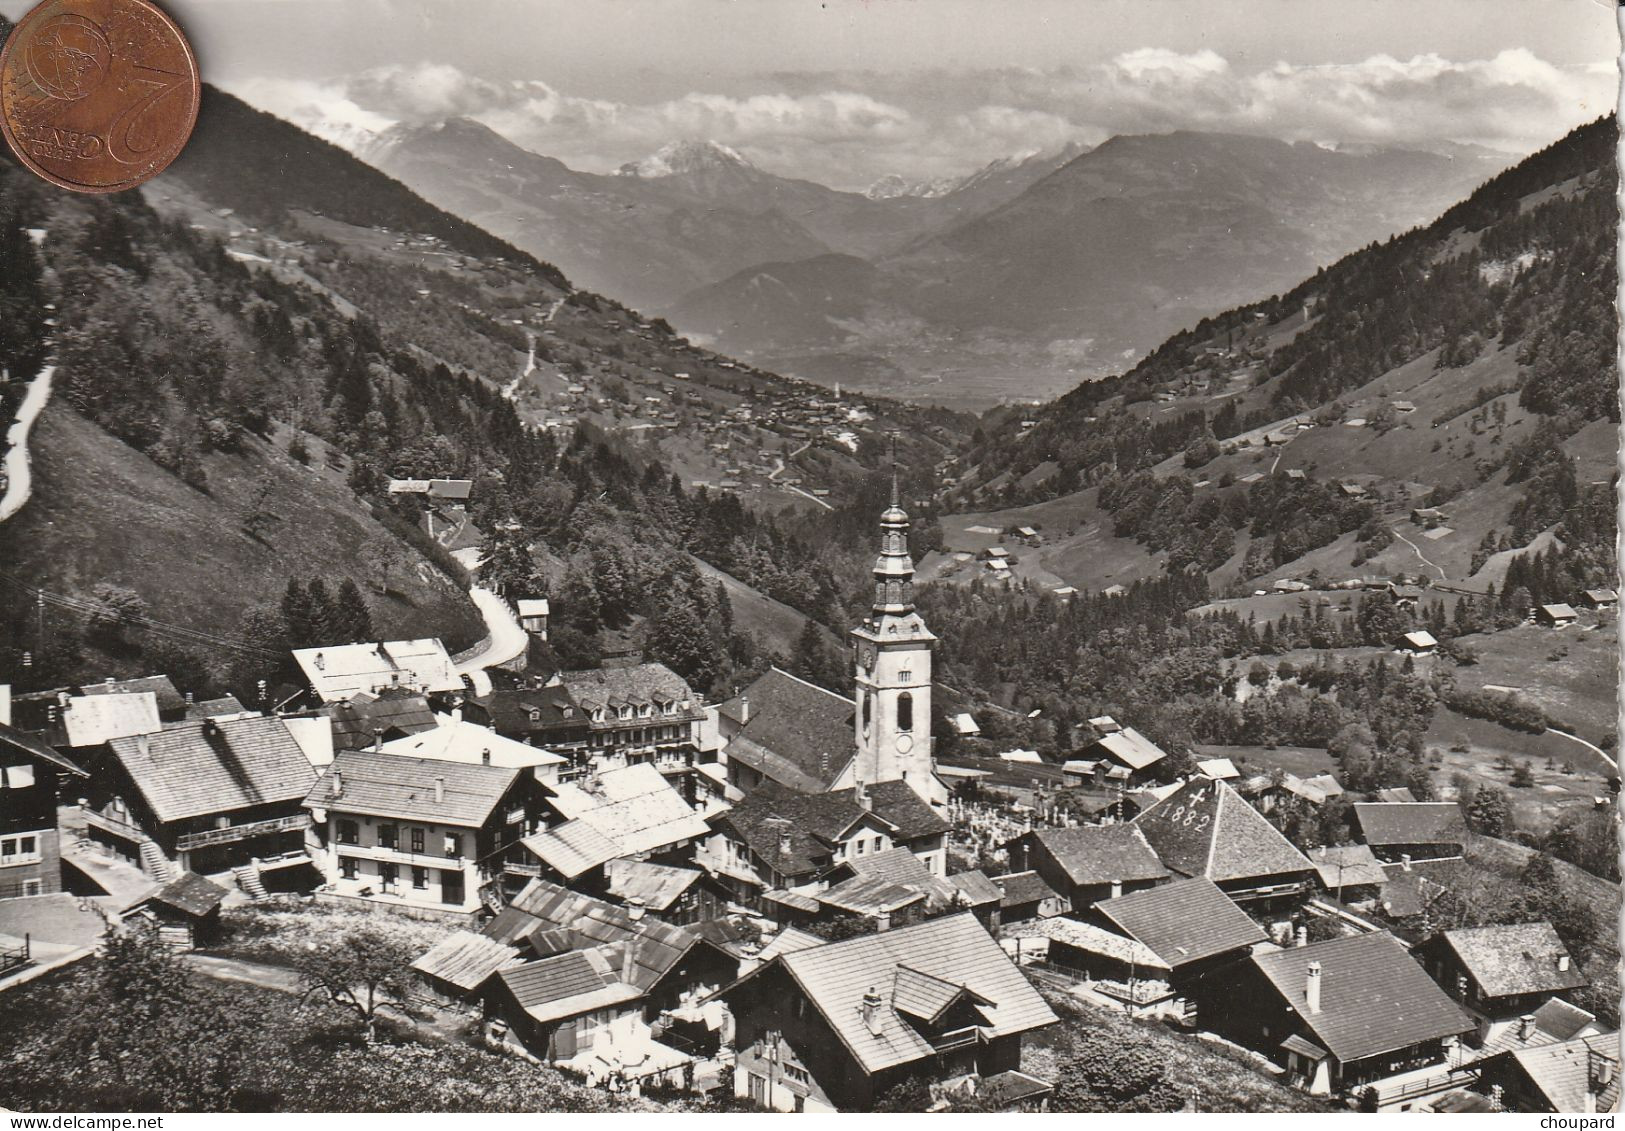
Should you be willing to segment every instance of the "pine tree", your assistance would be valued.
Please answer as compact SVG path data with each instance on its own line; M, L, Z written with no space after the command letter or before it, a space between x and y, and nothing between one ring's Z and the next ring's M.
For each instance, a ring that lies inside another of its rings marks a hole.
M335 631L339 642L347 643L372 641L374 636L369 607L362 592L353 579L347 577L340 583L335 602Z

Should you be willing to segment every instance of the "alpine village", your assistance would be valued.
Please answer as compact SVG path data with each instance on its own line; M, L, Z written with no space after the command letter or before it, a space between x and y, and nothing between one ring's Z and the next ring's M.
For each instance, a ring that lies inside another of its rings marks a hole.
M966 408L803 379L699 344L437 204L431 191L209 86L194 138L172 169L135 193L71 195L0 163L0 1070L0 1104L18 1110L1611 1112L1619 1091L1615 260L1617 124L1609 116L1464 185L1421 222L1351 245L1306 278L1167 330L1135 363L1049 400ZM1067 159L1106 170L1126 138Z

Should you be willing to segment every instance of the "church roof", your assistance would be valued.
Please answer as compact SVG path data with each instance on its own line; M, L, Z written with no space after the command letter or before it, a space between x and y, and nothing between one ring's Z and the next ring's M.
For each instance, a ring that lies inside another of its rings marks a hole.
M827 789L852 758L855 747L855 706L852 700L817 686L774 667L754 682L747 690L722 704L718 712L736 723L749 712L743 728L730 742L726 752L730 761L737 760L781 784L804 791Z

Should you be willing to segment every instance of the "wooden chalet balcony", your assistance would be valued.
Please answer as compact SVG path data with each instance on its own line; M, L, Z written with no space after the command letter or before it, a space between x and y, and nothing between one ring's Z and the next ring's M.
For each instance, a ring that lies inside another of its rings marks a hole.
M310 826L310 815L301 813L294 815L180 835L176 842L177 851L188 851L225 844L238 842L256 837L303 830Z
M150 839L147 833L137 825L112 817L107 816L96 810L87 807L82 810L88 828L97 828L124 839L138 843Z
M366 845L351 843L340 840L333 842L332 847L337 855L356 858L369 859L437 869L461 869L470 859L463 855L449 856L443 853L413 852L409 849L378 844Z
M541 866L537 864L522 863L509 861L503 864L503 871L508 874L535 878L541 876Z
M928 1038L936 1052L946 1052L974 1045L982 1039L981 1029L976 1026L969 1026L964 1028L948 1031Z

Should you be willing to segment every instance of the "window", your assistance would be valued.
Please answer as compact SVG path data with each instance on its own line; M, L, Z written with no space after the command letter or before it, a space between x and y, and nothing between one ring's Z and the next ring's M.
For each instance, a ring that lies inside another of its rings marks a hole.
M896 707L897 721L896 725L899 731L912 731L914 727L914 716L912 695L908 692L903 692L898 695Z
M34 767L30 765L0 767L0 788L17 789L31 788L35 783Z
M36 896L42 894L42 881L38 879L27 879L22 882L22 896Z
M447 834L444 843L444 851L447 858L456 858L462 856L462 837L458 834Z
M385 862L379 864L379 874L382 885L385 890L391 890L397 885L399 876L399 866L393 863Z
M34 862L41 860L37 834L30 834L0 839L0 865L7 865Z
M898 678L900 683L912 683L912 674L911 670L905 669L899 672Z
M378 829L378 843L385 848L394 849L398 847L398 827L391 824L381 824Z
M339 843L344 844L355 845L359 843L359 833L357 823L352 819L340 819L337 823L337 839Z
M425 830L421 828L411 828L410 833L411 852L420 854L425 851Z
M872 714L872 699L867 693L860 690L861 706L861 720L863 732L867 734L871 726Z
M356 880L358 871L358 863L355 859L347 857L341 857L339 861L340 872L343 878L347 880Z
M426 889L428 885L428 869L423 867L414 866L411 870L412 884L413 888L421 890Z
M873 851L877 853L883 851L883 838L879 836L873 837Z
M856 842L856 849L857 855L862 855L866 854L867 842L861 839Z

